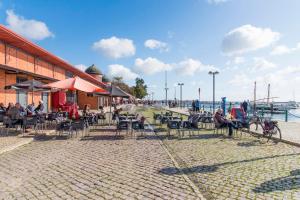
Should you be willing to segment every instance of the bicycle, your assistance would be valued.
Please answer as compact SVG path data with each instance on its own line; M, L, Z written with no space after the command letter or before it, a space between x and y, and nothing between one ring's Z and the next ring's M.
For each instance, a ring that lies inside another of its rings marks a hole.
M282 136L280 128L278 126L278 121L271 120L266 118L258 117L260 116L255 115L250 119L248 132L252 135L261 136L267 138L267 143L273 136L277 136L277 137L279 140L279 142L282 138Z

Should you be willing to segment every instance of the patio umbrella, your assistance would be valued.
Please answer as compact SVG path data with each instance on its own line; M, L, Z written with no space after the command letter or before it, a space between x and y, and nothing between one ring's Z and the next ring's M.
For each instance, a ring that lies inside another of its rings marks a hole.
M32 92L32 104L33 102L33 97L34 92L39 91L45 91L49 90L49 88L42 86L44 85L43 83L33 79L32 80L28 80L23 82L10 85L6 86L5 87L6 90L11 90L9 89L17 90L21 91Z
M47 84L48 85L44 85L45 88L50 87L51 89L66 90L70 90L74 92L78 90L81 91L89 93L95 93L93 92L104 93L109 93L104 89L99 87L89 82L84 80L77 76L76 77L70 78L63 80ZM73 112L73 116L75 119L75 112ZM73 103L75 103L74 101Z
M104 89L99 87L89 82L84 80L77 76L76 77L70 78L63 80L47 84L48 85L44 85L45 88L50 87L48 88L67 90L71 90L73 91L78 90L89 93L95 93L93 92L104 93L109 93Z
M110 93L104 94L98 93L94 93L95 96L99 95L103 96L101 95L107 95L113 97L120 97L129 98L130 96L130 95L117 86L111 85L113 86L108 86L104 88Z

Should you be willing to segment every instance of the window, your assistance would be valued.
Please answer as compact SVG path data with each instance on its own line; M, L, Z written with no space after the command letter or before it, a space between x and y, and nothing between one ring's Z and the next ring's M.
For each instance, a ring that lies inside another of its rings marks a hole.
M73 73L69 71L66 71L65 74L66 78L72 78L73 77Z

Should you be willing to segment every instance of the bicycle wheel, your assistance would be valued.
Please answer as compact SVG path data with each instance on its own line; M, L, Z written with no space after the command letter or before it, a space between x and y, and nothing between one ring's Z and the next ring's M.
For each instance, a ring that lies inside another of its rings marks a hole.
M273 137L279 139L280 142L282 138L281 131L278 126L279 125L274 125L274 128L271 132L270 130L268 136L269 134L269 139L271 139Z
M257 136L257 134L262 134L263 132L263 128L261 123L257 122L250 122L249 126L248 131L251 135L253 135Z

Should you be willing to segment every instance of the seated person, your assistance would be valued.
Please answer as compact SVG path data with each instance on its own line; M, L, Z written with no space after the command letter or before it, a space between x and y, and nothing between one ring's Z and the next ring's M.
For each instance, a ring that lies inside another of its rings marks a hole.
M144 129L144 125L146 118L143 116L142 115L139 121L139 127L140 129Z
M233 133L233 129L231 128L236 128L236 126L232 123L233 122L227 119L223 116L223 111L222 109L218 109L216 113L215 114L214 118L216 123L218 124L220 128L223 127L228 127L229 132L229 136L231 137Z
M99 106L100 114L99 112L98 118L101 119L105 119L105 115L104 111L103 106Z
M40 99L39 104L34 110L36 113L42 113L44 109L44 105L42 99L41 101Z
M7 116L11 119L11 123L14 124L20 124L22 127L23 123L23 117L26 113L24 108L18 103L16 103L14 107L10 107L10 108L7 112Z
M3 103L0 103L0 113L5 113L6 112L6 108Z
M115 119L119 118L120 113L122 110L122 108L118 109L115 109L113 113L112 120L117 120Z
M90 106L87 104L85 104L82 112L84 117L85 116L86 116L90 114Z
M7 113L10 109L14 107L14 104L10 102L8 105L8 107L6 109L6 115Z
M33 115L35 111L35 107L34 102L30 104L26 107L27 115Z

